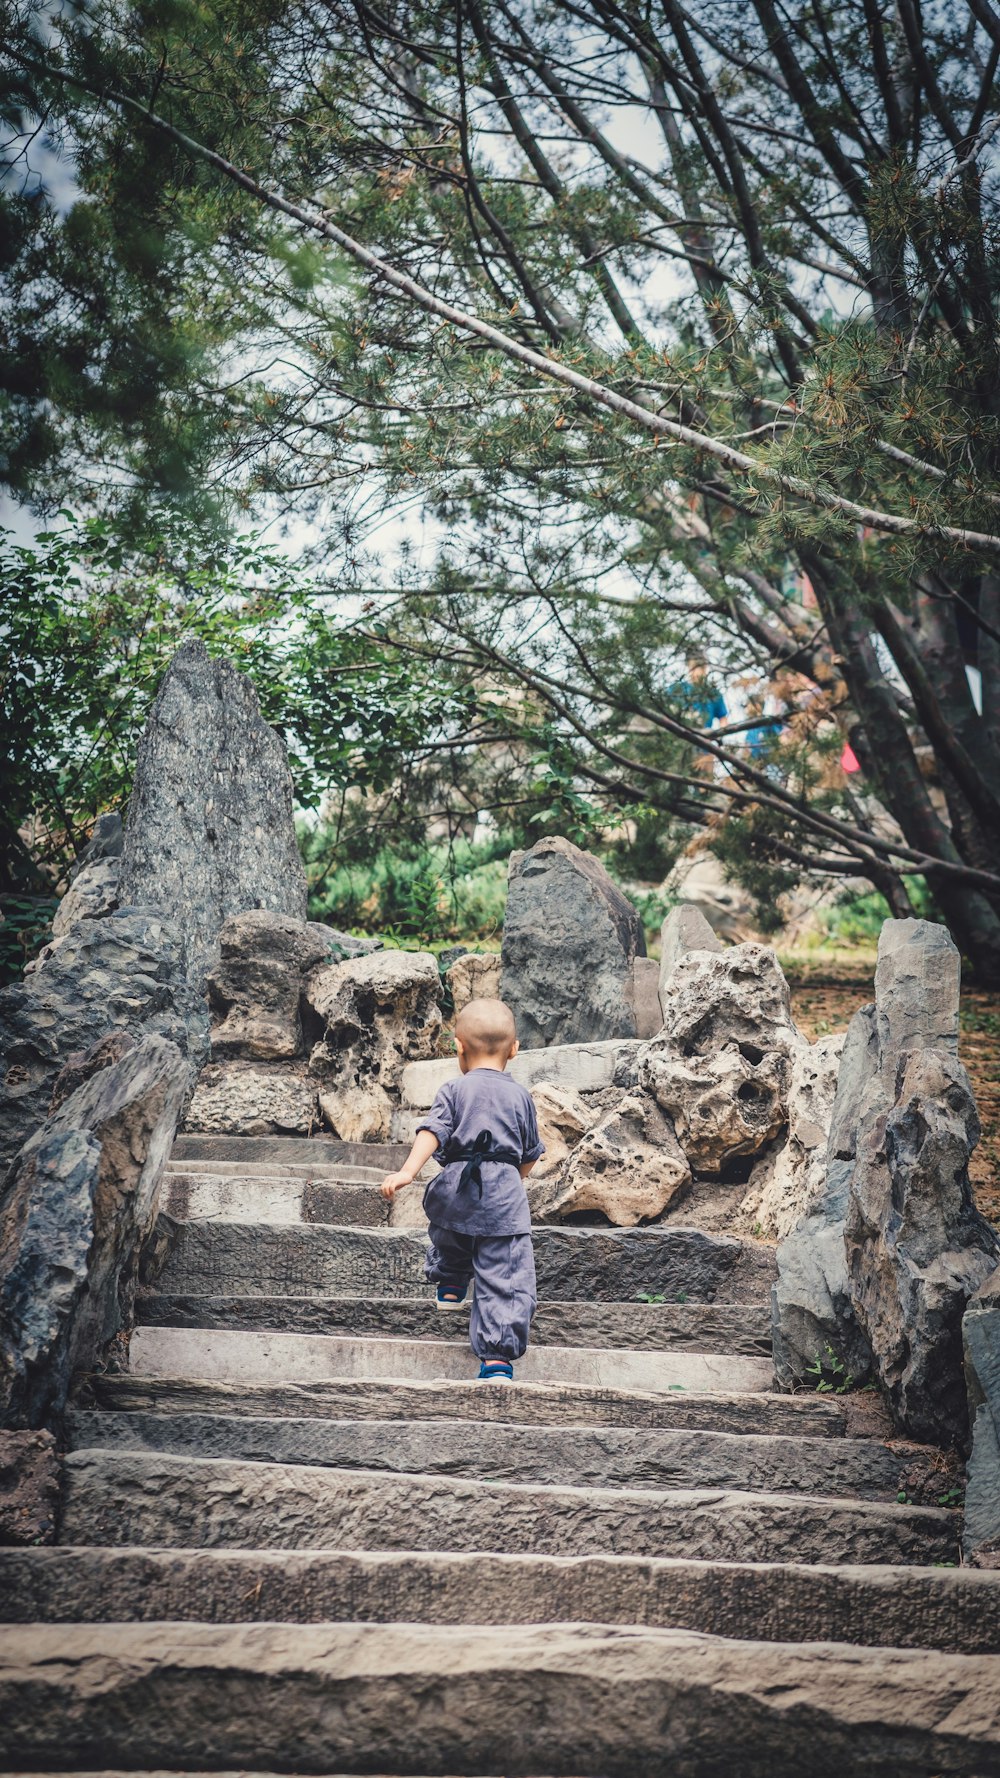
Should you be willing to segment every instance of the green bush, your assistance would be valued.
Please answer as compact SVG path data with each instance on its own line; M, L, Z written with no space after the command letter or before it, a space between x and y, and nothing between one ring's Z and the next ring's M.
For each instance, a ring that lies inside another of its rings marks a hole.
M384 937L425 944L498 939L502 925L506 894L508 842L493 842L482 847L461 839L451 845L382 847L371 860L347 861L326 872L310 896L310 917L344 929L372 932ZM306 840L307 865L318 846Z

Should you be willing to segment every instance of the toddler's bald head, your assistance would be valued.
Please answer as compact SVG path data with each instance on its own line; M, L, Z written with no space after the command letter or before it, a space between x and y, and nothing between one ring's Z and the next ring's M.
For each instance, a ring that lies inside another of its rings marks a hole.
M459 1013L455 1027L455 1037L462 1045L466 1060L473 1065L487 1059L499 1061L501 1066L507 1061L517 1041L515 1019L510 1007L500 999L475 999L466 1004Z

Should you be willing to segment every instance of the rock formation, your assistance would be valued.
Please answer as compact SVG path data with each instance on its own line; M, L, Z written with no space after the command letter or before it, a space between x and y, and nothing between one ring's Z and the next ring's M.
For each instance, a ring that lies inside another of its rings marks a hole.
M344 1141L383 1140L389 1137L392 1113L398 1102L403 1067L409 1062L434 1056L442 1021L439 999L440 979L436 961L431 954L384 950L336 964L320 964L308 976L304 992L308 1038L313 1039L308 1071L318 1084L320 1108L329 1127Z
M627 1093L582 1136L570 1154L545 1214L556 1219L585 1211L601 1211L616 1227L629 1227L661 1216L691 1185L691 1170L668 1121L650 1095L637 1091Z
M563 838L551 838L511 857L502 949L502 997L514 1009L522 1048L637 1035L633 973L633 961L646 953L639 916L599 862Z
M286 915L256 909L231 916L220 930L220 960L209 972L205 982L212 1019L212 1059L238 1058L282 1061L304 1053L300 1003L305 975L317 964L329 959L332 949L338 961L344 954L341 935L322 925L296 920Z
M57 908L52 925L53 938L62 938L78 920L99 917L112 911L117 904L124 834L121 819L116 813L99 817L88 845L84 849L70 874L70 887Z
M532 1089L540 1138L545 1146L545 1153L536 1164L531 1176L533 1186L560 1173L572 1150L600 1116L600 1110L579 1093L547 1083L542 1083Z
M123 908L111 915L78 921L23 980L0 991L0 1048L4 1070L2 1108L0 1112L0 1165L6 1165L47 1116L55 1078L71 1056L89 1049L97 1039L117 1028L137 1037L152 1033L168 1039L189 1057L191 1080L208 1051L208 1018L202 997L186 977L181 940L176 925L155 909Z
M995 1269L970 1299L963 1320L964 1365L973 1442L968 1463L963 1544L966 1560L979 1567L1000 1568L1000 1269Z
M763 1236L785 1238L803 1215L812 1214L825 1194L828 1140L841 1056L845 1040L842 1032L811 1043L803 1039L791 1052L791 1073L787 1096L787 1131L757 1164L751 1175L749 1188L740 1208L739 1226L748 1231L755 1229Z
M446 976L456 1014L473 999L500 998L501 957L495 953L479 953L465 952L454 960L447 969Z
M658 993L662 1016L666 1016L668 1007L669 980L680 958L690 952L722 953L724 947L700 909L691 903L680 903L670 911L661 928L661 950L658 981Z
M877 1043L874 1005L854 1014L844 1041L826 1146L825 1180L819 1196L777 1248L778 1278L772 1292L772 1333L777 1382L787 1388L803 1380L819 1361L831 1382L849 1377L863 1383L870 1373L872 1360L868 1341L857 1320L850 1293L844 1235L849 1185L854 1165L863 1095L877 1067Z
M240 1060L208 1063L202 1070L185 1120L185 1129L208 1134L231 1135L311 1135L321 1124L316 1081L309 1079L303 1062L299 1066L283 1064L260 1065Z
M219 931L229 915L257 907L306 920L306 883L292 821L292 785L283 741L262 719L253 685L227 661L210 658L202 642L189 638L178 650L163 680L141 741L127 822L119 890L120 904L151 904L168 911L182 933L188 970L198 980L219 954Z
M10 1167L0 1195L0 1422L36 1428L61 1413L75 1369L92 1363L128 1323L141 1245L153 1226L161 1173L172 1144L188 1080L188 1064L178 1047L159 1036L147 1036L117 1062L89 1076L33 1135Z
M734 1163L759 1154L785 1128L792 1053L801 1040L792 1020L787 986L773 951L757 944L744 944L717 955L698 950L683 954L672 969L662 1032L639 1052L638 1078L670 1118L693 1173L709 1177L724 1176Z
M966 1304L995 1268L1000 1251L997 1237L973 1206L968 1176L968 1159L980 1136L979 1122L968 1076L958 1059L943 1047L890 1052L898 1070L895 1100L888 1112L869 1110L862 1127L850 1190L845 1232L852 1301L875 1354L878 1376L898 1426L912 1437L928 1442L964 1444L968 1434L967 1404L963 1387L962 1320Z

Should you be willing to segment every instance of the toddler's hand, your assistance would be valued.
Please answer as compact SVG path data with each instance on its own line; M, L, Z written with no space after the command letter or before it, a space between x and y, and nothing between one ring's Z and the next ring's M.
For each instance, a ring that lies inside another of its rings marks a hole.
M381 1196L390 1201L397 1192L412 1182L409 1176L402 1171L388 1176L384 1179L380 1188Z

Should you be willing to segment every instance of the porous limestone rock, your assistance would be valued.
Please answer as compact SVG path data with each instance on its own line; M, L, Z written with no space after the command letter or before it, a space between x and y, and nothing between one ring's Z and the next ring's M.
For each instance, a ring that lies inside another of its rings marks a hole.
M153 1226L162 1170L171 1148L188 1080L188 1062L177 1047L160 1036L147 1036L118 1062L90 1076L38 1129L10 1167L0 1195L0 1423L36 1427L62 1411L75 1369L92 1364L129 1322L141 1245Z
M861 1383L870 1375L872 1359L867 1339L859 1324L851 1297L844 1238L848 1193L855 1158L862 1101L879 1063L874 1005L856 1011L844 1040L827 1139L825 1179L821 1195L777 1247L778 1278L772 1290L772 1338L777 1383L786 1389L805 1379L819 1361L831 1382L849 1376Z
M530 1089L536 1112L540 1139L545 1144L545 1153L536 1164L530 1177L533 1183L551 1179L560 1172L573 1149L600 1116L599 1110L575 1091L547 1083L542 1083Z
M753 1169L747 1194L740 1205L740 1227L769 1238L787 1236L803 1215L810 1214L822 1200L826 1183L828 1137L844 1039L843 1032L823 1037L812 1045L804 1040L791 1052L791 1073L787 1096L788 1126L783 1140L768 1151Z
M500 998L501 957L496 953L479 953L465 952L454 960L446 970L446 979L451 993L456 1014L473 999Z
M229 661L210 658L202 641L190 637L177 651L163 680L139 746L133 790L128 812L119 891L120 903L153 904L171 914L182 934L188 970L199 982L206 967L219 957L219 931L229 915L257 907L306 920L306 881L296 842L292 814L292 785L284 742L262 719L254 686Z
M441 1027L440 978L435 958L431 954L384 950L336 964L321 964L308 975L303 993L307 1036L313 1040L308 1071L317 1083L322 1114L340 1140L355 1141L389 1139L393 1110L399 1103L403 1067L409 1062L434 1056Z
M864 1117L849 1194L845 1236L852 1300L875 1356L878 1377L898 1427L925 1443L964 1444L969 1433L962 1367L962 1320L966 1304L995 1268L1000 1250L996 1234L974 1207L968 1176L968 1161L981 1129L965 1067L945 1048L927 1048L898 1052L889 1022L889 1056L898 1069L895 1100L888 1112Z
M260 1067L245 1061L210 1062L202 1071L184 1122L186 1132L234 1135L310 1135L320 1122L315 1080L307 1079L303 1066L275 1064Z
M511 854L503 934L501 996L514 1010L523 1049L637 1035L632 975L634 958L645 955L644 935L638 914L598 861L563 838L547 838L526 852Z
M976 1566L1000 1569L1000 1269L995 1269L969 1300L963 1320L964 1365L973 1443L968 1463L963 1536L963 1548L966 1560Z
M678 961L689 952L720 953L725 949L700 908L692 903L682 902L673 908L664 920L661 930L661 951L658 979L658 994L662 1015L666 1015L669 980Z
M187 979L178 927L154 908L122 908L109 915L77 922L24 980L0 991L0 1048L4 1071L0 1127L0 1166L9 1162L25 1140L45 1121L55 1080L66 1061L117 1027L138 1037L153 1033L167 1038L188 1056L191 1082L208 1049L208 1015L201 993Z
M652 1094L671 1120L679 1142L694 1173L710 1178L724 1175L734 1162L760 1153L786 1126L792 1054L802 1041L791 1016L788 988L773 950L757 944L743 944L718 954L692 950L679 958L671 974L663 1031L638 1052L638 1083Z
M48 1430L19 1431L0 1431L0 1547L29 1547L52 1544L56 1537L59 1490L59 1465L54 1435Z
M207 973L206 986L212 1018L211 1042L213 1058L289 1059L303 1053L304 1044L299 1002L306 973L328 955L337 935L327 928L262 909L253 909L231 916L220 929L220 961Z
M602 1212L614 1226L628 1227L660 1217L691 1185L691 1171L669 1124L654 1099L644 1092L629 1092L581 1137L565 1164L558 1186L542 1212L550 1219L560 1219L580 1211Z

